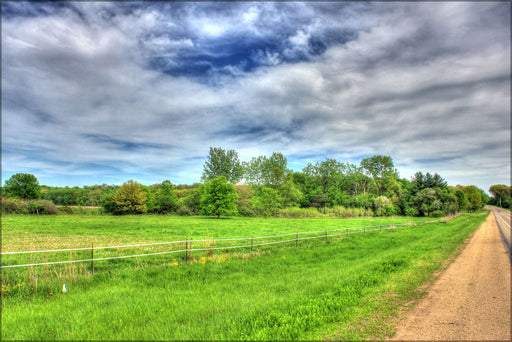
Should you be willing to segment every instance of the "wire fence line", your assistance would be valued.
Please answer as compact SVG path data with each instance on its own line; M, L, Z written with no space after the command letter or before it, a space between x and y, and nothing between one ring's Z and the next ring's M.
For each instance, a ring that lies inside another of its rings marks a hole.
M408 226L419 226L427 224L439 222L440 220L427 221L429 222L417 223L385 224L379 225L356 227L351 227L305 232L298 232L255 237L233 238L185 240L136 244L115 246L87 247L60 249L25 251L3 252L0 255L33 254L38 253L51 253L81 251L91 251L91 258L72 260L67 260L43 262L8 265L1 265L0 269L49 265L89 262L130 258L159 255L181 253L185 253L185 260L191 252L204 251L225 250L232 249L251 248L270 245L295 242L314 239L325 238L376 231L402 228ZM185 244L185 249L169 250L139 254L121 255L105 257L94 257L94 251L98 250L165 245L172 245ZM192 248L192 243L212 243L232 241L247 241L250 240L250 244L246 244L234 246L207 247L199 248ZM294 236L296 238L282 240L254 243L254 240L258 240L287 237ZM315 236L298 237L306 234L319 234Z

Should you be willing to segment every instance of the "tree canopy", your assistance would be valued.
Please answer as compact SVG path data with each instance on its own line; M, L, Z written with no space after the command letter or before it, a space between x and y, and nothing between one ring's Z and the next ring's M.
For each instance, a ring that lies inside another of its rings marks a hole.
M141 214L146 212L147 210L146 202L147 198L147 194L142 190L141 185L137 182L133 180L130 180L122 185L113 196L111 200L111 210L113 214L121 215L122 214Z
M473 185L463 186L448 186L446 180L436 173L417 172L410 179L400 178L391 157L378 155L362 159L359 165L330 158L317 162L310 162L301 171L288 170L286 156L275 151L272 155L255 157L241 164L237 152L220 148L210 148L210 153L204 165L203 183L174 185L168 180L152 185L142 185L132 180L122 185L99 185L79 187L62 187L40 186L34 175L16 174L8 180L2 194L12 197L26 198L39 196L58 205L79 206L102 206L106 212L117 214L152 213L157 214L204 215L280 216L295 215L302 211L311 213L318 209L322 214L347 210L358 215L388 216L392 215L427 216L441 216L458 212L480 210L490 199L484 191ZM488 189L492 195L490 204L510 207L510 186L498 184ZM27 195L32 184L36 190Z
M230 216L238 214L237 206L238 196L236 189L233 184L229 183L223 175L216 178L205 182L204 191L201 200L201 213L207 215L216 215L219 219L221 215Z
M5 181L5 186L4 190L6 195L10 197L18 198L23 199L36 199L40 198L41 188L38 179L34 175L26 173L19 173L12 175L9 179Z
M236 183L242 179L243 175L243 168L241 163L239 160L237 151L231 150L225 150L220 147L214 148L210 147L209 153L204 164L203 180L207 181L212 180L220 176L224 176L229 183Z

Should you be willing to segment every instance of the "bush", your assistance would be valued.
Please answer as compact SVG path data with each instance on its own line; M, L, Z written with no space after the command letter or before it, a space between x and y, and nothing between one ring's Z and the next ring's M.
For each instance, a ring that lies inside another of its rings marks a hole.
M347 208L343 206L338 206L331 208L327 208L325 211L326 214L331 217L342 218L365 217L369 216L373 216L374 212L370 209L362 208Z
M252 209L260 216L268 217L271 216L277 216L279 213L279 209L282 208L282 199L278 191L272 188L263 187L258 194L253 197L251 201Z
M445 216L445 213L441 210L438 210L434 211L428 216L432 217L437 218Z
M293 208L280 209L278 213L279 218L280 217L287 218L320 218L325 216L325 215L321 213L315 208L303 208L291 207Z
M23 209L25 211L28 206L25 202L12 198L8 198L2 197L1 202L1 207L2 213L10 214L13 213L23 213Z
M419 215L419 211L415 208L411 207L407 207L405 210L405 215L408 216L415 217Z
M1 198L1 212L8 214L14 213L19 214L47 214L52 215L58 213L58 209L54 204L49 201L45 200L26 200L10 198Z
M73 214L73 209L71 207L67 206L62 206L64 207L58 207L58 212L61 214L66 214L70 215Z
M195 215L195 212L187 206L185 205L179 205L176 210L176 213L181 216L190 216Z
M400 210L399 208L392 205L387 205L385 209L386 209L386 216L400 215Z

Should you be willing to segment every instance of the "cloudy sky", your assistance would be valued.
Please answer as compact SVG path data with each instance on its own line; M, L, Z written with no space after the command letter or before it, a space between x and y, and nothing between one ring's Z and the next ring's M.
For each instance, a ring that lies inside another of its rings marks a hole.
M300 172L308 162L323 161L326 157L357 164L363 158L376 154L391 155L401 176L409 179L416 171L439 173L450 184L474 184L486 190L493 184L510 184L510 3L481 2L373 3L353 2L251 2L229 3L200 2L168 3L95 2L47 3L2 1L2 180L18 172L34 173L42 185L66 185L121 184L131 178L148 185L168 179L177 184L199 182L209 146L237 150L241 160L281 151L288 159L288 167Z

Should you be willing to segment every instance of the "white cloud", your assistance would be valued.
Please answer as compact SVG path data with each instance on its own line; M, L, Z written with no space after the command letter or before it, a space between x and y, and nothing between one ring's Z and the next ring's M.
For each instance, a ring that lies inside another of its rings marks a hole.
M4 172L17 172L21 167L39 170L43 177L58 173L74 174L81 163L108 165L118 169L119 182L124 181L123 174L155 175L154 183L165 174L175 182L199 181L202 160L211 145L238 150L242 159L277 151L286 154L332 154L351 157L373 154L389 154L404 168L401 175L430 166L451 182L488 184L494 176L497 184L505 182L510 173L510 54L509 27L502 28L492 20L510 25L510 17L500 17L492 4L401 4L349 5L343 10L344 16L337 21L319 20L320 16L336 16L309 4L242 4L225 11L195 12L187 7L180 12L185 18L178 19L154 8L123 13L110 3L78 3L86 21L73 14L4 19L2 30L3 87L2 120L4 152L2 156ZM327 32L342 42L345 31L357 30L356 38L345 43L332 43L323 54L296 63L287 63L277 50L262 46L248 55L259 67L247 73L240 64L227 64L215 70L228 75L214 86L183 76L172 76L150 67L147 60L156 56L165 57L170 65L178 66L184 50L202 48L223 36L251 34L260 38L288 32L282 47L285 54L307 53L310 40ZM276 5L302 13L296 26L286 12L272 10ZM95 175L94 167L79 172ZM197 9L201 4L192 3L189 7ZM306 14L317 18L306 21Z

